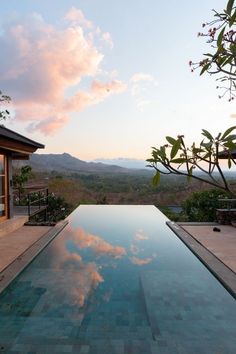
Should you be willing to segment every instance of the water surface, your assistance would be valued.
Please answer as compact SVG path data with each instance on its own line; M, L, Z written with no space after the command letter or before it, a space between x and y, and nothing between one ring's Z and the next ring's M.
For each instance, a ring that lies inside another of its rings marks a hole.
M167 218L153 206L86 206L78 207L69 217L69 224L41 253L3 293L0 300L0 348L10 353L66 353L119 354L126 353L143 354L166 353L208 353L236 353L236 303L234 299L204 266L165 224Z

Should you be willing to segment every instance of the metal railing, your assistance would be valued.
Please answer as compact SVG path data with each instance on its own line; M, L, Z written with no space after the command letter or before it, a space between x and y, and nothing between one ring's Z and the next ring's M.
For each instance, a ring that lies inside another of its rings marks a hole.
M17 193L16 189L14 192L14 205L18 208L24 209L24 213L27 214L29 218L43 211L45 211L45 220L47 215L48 199L49 195L48 188L44 188L38 189L31 188L30 192L26 192L28 188L25 188L23 193Z
M37 214L42 211L47 209L48 203L48 188L44 188L46 189L42 189L35 191L33 191L27 194L28 208L28 216L30 217Z

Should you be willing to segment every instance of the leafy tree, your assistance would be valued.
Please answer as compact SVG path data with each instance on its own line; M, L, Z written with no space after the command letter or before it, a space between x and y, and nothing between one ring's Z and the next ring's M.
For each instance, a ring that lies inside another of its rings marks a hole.
M194 142L190 148L186 146L183 135L180 135L175 138L168 136L166 138L167 144L163 145L158 148L152 146L152 157L148 159L149 164L148 166L155 169L156 173L153 178L154 185L159 185L161 174L167 175L172 174L185 176L189 179L193 178L198 180L204 182L228 192L234 194L232 187L226 179L220 164L221 159L219 157L219 152L225 152L228 162L228 168L230 169L232 165L236 165L236 161L233 154L234 149L236 149L236 135L231 133L236 129L236 125L223 132L225 133L220 133L215 137L205 129L201 130L204 137L198 147Z
M203 222L210 222L216 220L216 209L220 207L219 198L225 198L229 195L226 192L214 189L208 190L200 192L196 192L191 195L182 205L184 213L188 216L188 221Z
M24 188L25 184L29 179L32 173L31 174L32 169L29 165L25 165L27 166L24 166L17 172L13 175L13 186L18 192L19 202L21 198L21 194L24 192Z
M212 21L202 24L202 27L207 29L206 33L200 32L197 34L202 37L206 37L211 49L211 52L205 53L203 58L197 62L189 62L192 71L200 69L200 75L207 73L211 75L216 75L220 85L216 87L223 90L223 94L218 97L220 98L228 94L229 101L233 100L236 96L236 8L234 0L228 0L226 8L221 13L213 9L214 17Z
M54 193L50 193L48 196L48 200L47 215L48 220L51 221L56 222L60 220L64 219L71 213L73 209L71 205L65 201L65 199L63 197L55 195Z
M0 93L0 105L5 105L5 104L10 102L11 98L8 96L3 94L1 90ZM0 109L0 121L5 120L6 120L6 119L9 115L10 114L8 110L6 109Z

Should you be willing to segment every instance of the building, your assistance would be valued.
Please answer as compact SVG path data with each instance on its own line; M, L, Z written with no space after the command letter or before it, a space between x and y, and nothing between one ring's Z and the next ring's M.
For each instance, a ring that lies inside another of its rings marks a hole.
M44 148L44 145L34 141L11 130L7 128L0 124L0 222L13 217L13 194L12 171L12 160L28 160L31 154L35 152L38 149Z

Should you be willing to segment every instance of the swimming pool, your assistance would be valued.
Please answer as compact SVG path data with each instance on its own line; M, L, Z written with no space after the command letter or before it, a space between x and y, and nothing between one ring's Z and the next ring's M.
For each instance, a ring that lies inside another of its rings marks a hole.
M34 260L0 296L0 351L11 353L66 353L119 354L190 353L236 353L236 301L193 254L165 224L168 219L153 206L91 206L84 205L75 210L69 217L69 223L64 229Z

